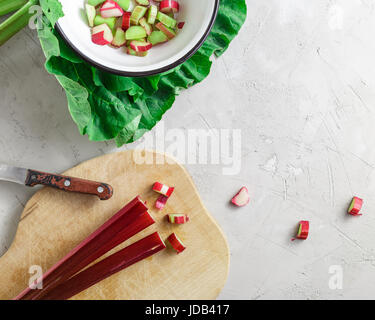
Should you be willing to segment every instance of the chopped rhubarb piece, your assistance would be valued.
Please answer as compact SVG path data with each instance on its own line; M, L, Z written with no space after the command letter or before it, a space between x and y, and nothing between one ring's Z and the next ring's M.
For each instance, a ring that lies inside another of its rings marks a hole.
M127 47L127 51L126 49L127 54L134 56L143 57L147 56L148 52L148 51L141 52L137 52L131 48L129 47Z
M235 205L241 207L246 205L249 203L250 199L249 195L248 190L246 187L242 187L240 191L232 198L231 202Z
M109 18L104 18L99 15L96 15L94 19L94 25L97 26L104 24L107 24L110 29L113 30L114 30L116 25L117 19L115 17Z
M144 6L148 6L150 4L149 1L150 0L136 0L137 3Z
M121 47L125 45L126 44L125 33L123 29L121 28L117 28L116 31L114 38L113 42L112 40L112 45L116 47Z
M104 0L88 0L88 4L93 6L95 7L104 2L106 1Z
M117 2L112 0L108 0L104 2L100 9L100 13L103 18L117 17L121 17L122 16L124 11L123 10Z
M174 190L174 187L170 187L164 184L157 182L155 182L153 186L153 190L168 197L170 197Z
M167 14L170 13L177 13L179 10L179 4L177 1L173 0L164 0L160 2L160 6L159 7L160 11Z
M147 40L154 46L168 41L168 37L162 32L160 31L153 31L150 36L149 36Z
M130 27L130 21L131 13L129 12L124 12L124 13L121 19L122 21L122 22L121 26L124 31L127 31Z
M152 27L147 21L145 17L144 17L139 20L140 27L141 26L145 29L146 33L148 36L151 35L152 31L153 31Z
M139 197L137 197L129 203L77 246L45 273L38 283L42 282L43 286L43 290L34 290L27 288L14 299L18 300L34 299L47 293L50 289L63 282L115 247L156 222L154 220L147 211L148 209Z
M120 271L140 261L157 253L166 248L164 243L159 234L156 232L139 241L113 254L99 262L86 269L55 288L42 298L44 300L66 300L83 291L99 282Z
M362 207L363 203L363 199L357 197L353 197L353 198L348 210L348 213L354 216L358 216L363 215L359 213Z
M184 251L186 248L182 242L175 233L172 233L168 238L168 240L172 247L176 250L177 254L178 254Z
M157 6L153 5L151 5L148 10L147 21L149 24L153 24L155 23L158 11L158 10Z
M173 28L175 28L177 24L177 21L171 17L166 14L163 13L159 11L157 14L157 19L161 22L168 27Z
M85 5L87 18L88 19L88 23L90 27L94 27L94 21L96 14L96 10L94 6L87 4Z
M172 224L184 224L190 221L189 217L186 214L168 214L168 221Z
M138 24L140 19L146 14L147 10L147 8L142 6L136 6L133 11L130 18L131 22L132 25L136 25Z
M164 209L165 206L167 202L167 200L170 198L166 197L168 196L160 195L155 204L155 207L160 210Z
M106 45L112 42L113 40L113 35L111 30L107 24L102 24L98 26L95 26L92 30L92 42L98 45Z
M152 44L148 42L138 41L133 40L133 41L130 42L130 47L137 52L144 52L150 50L152 48Z
M309 221L300 221L299 224L298 232L297 233L296 238L292 238L292 242L293 241L297 239L299 239L306 240L308 238L309 230Z
M116 1L124 11L127 11L129 9L130 5L130 0L116 0Z
M145 30L143 27L139 26L131 26L126 32L126 39L129 40L139 40L145 38L146 38L147 35Z
M185 22L179 22L178 25L178 29L183 29L183 28L185 24Z
M165 25L160 22L156 24L155 27L161 31L167 36L169 40L173 39L176 35L176 32L171 28L166 27Z

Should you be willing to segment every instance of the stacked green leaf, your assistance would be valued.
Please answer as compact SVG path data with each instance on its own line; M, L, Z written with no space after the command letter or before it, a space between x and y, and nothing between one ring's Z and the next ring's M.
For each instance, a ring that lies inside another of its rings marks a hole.
M217 19L211 32L204 44L193 57L178 67L160 75L141 78L134 78L118 76L102 71L91 66L76 55L65 43L53 27L56 22L63 15L61 4L56 0L39 0L46 18L42 21L43 26L38 31L41 44L47 60L45 65L48 72L55 75L57 79L66 92L69 110L82 135L87 134L90 140L99 141L115 139L118 146L136 141L155 126L161 119L163 115L173 104L181 89L185 89L204 80L210 72L212 63L209 58L213 55L220 56L228 47L230 43L238 33L246 18L246 7L245 0L221 0Z

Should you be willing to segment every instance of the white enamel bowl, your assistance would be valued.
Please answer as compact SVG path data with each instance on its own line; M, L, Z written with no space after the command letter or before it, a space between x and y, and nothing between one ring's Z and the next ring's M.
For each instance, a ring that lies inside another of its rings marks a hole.
M125 76L146 76L161 73L173 68L184 62L189 58L201 47L209 33L215 21L219 4L219 0L179 0L180 6L180 10L178 17L178 22L185 22L183 29L178 31L178 35L169 42L156 46L151 49L147 57L137 57L126 54L124 47L117 49L107 46L98 46L91 42L91 31L88 25L85 15L84 6L87 0L59 0L62 3L65 16L58 21L56 28L60 34L74 51L82 58L89 63L98 68L114 74Z

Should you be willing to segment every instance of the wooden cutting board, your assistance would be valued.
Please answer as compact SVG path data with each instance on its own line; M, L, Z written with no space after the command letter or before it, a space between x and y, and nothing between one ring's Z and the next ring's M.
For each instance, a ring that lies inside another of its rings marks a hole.
M229 249L225 238L219 227L202 203L196 188L186 170L172 159L159 154L142 151L142 156L153 160L157 157L160 164L140 164L132 150L98 157L83 163L69 170L65 174L87 179L93 179L111 184L115 190L111 200L101 201L94 196L67 193L49 188L43 188L34 195L25 206L13 244L4 256L0 258L0 299L12 299L28 285L30 276L29 269L31 265L40 265L44 272L137 195L146 201L152 215L157 220L155 224L108 253L110 254L134 242L155 231L159 231L164 240L174 231L178 234L187 247L186 251L179 255L169 248L112 276L74 297L73 299L215 299L223 288L227 277L229 266ZM152 191L152 185L156 180L176 188L163 211L158 211L153 206L159 194ZM192 221L185 225L175 226L170 224L164 219L167 213L188 213Z

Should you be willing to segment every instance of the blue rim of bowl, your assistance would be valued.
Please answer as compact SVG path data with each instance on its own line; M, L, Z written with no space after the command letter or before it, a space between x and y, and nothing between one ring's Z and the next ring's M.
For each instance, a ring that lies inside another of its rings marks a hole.
M211 20L207 29L202 37L194 47L185 55L176 61L164 67L153 70L147 71L138 72L120 71L119 70L110 68L96 62L82 53L69 39L63 31L57 21L55 28L60 35L72 50L81 58L88 63L101 70L107 72L117 75L121 76L132 77L141 77L150 76L162 73L170 70L178 66L183 63L194 55L200 48L203 44L207 38L216 20L218 12L220 0L215 0L215 5L213 14Z

